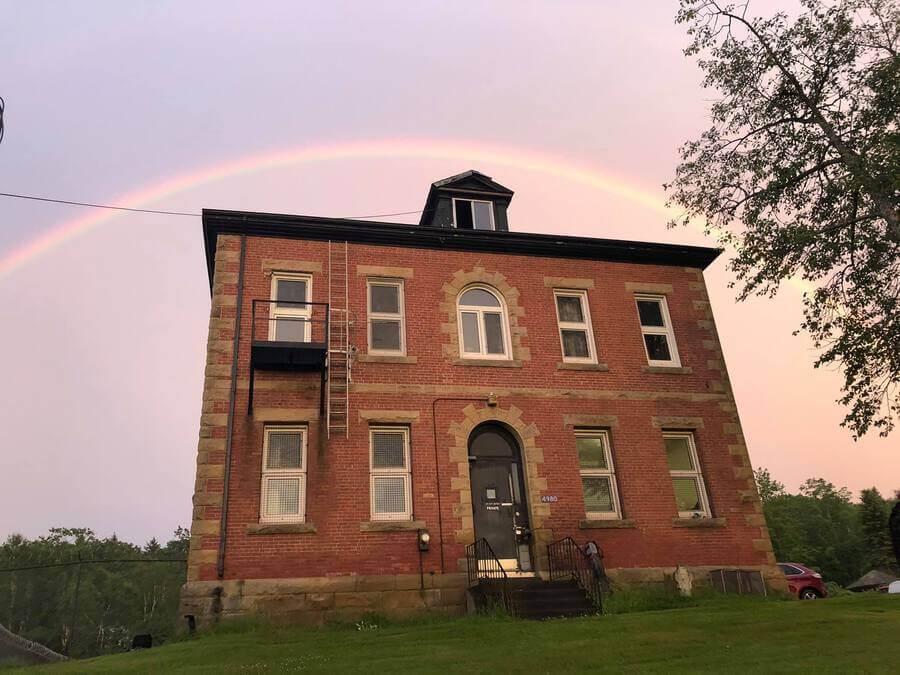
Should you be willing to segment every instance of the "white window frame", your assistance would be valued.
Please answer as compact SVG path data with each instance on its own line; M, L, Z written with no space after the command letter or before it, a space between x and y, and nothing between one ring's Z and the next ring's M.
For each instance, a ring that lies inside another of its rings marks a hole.
M457 198L452 198L452 219L453 227L457 229L456 216L456 201L466 201L470 202L470 207L472 218L473 230L486 231L496 231L496 225L493 205L493 201L488 200L461 197ZM483 230L475 227L475 209L474 205L476 202L488 204L489 205L490 221L491 225L490 230Z
M692 478L697 482L701 505L701 509L697 511L678 511L679 518L711 517L711 512L707 492L693 432L675 431L664 431L662 435L663 439L670 438L687 438L692 462L695 470L673 470L669 467L669 471L671 479L680 478ZM668 457L666 457L667 467L668 469ZM674 493L674 479L673 481L673 495Z
M575 429L575 438L601 438L608 469L594 468L583 468L579 465L580 479L584 477L605 477L609 479L613 508L613 512L590 512L585 508L585 515L587 520L618 520L622 518L615 468L612 455L609 431L601 429Z
M367 329L368 339L368 353L372 354L401 356L406 354L406 344L405 331L406 327L405 310L404 284L402 279L368 278L366 288L368 325ZM373 320L386 320L399 321L400 346L398 350L377 349L373 348L372 331ZM383 286L396 287L398 291L398 313L374 312L371 305L371 290L373 286Z
M597 359L587 294L585 290L554 289L554 305L556 313L562 358L564 362L577 363L597 363ZM566 356L562 330L585 331L589 357L574 357ZM559 314L559 306L557 301L558 297L576 297L580 300L584 323L562 321Z
M511 339L507 308L503 296L492 287L481 284L466 286L459 294L456 301L458 330L459 350L461 358L499 360L511 360ZM501 317L501 329L503 333L504 354L488 353L487 350L484 314L497 314L499 308L468 305L461 304L460 300L465 293L474 289L479 289L487 291L497 299L500 305L499 310ZM480 352L465 352L465 346L462 316L463 312L476 313L479 336Z
M681 364L671 319L667 304L667 299L665 295L637 294L635 298L635 307L638 314L638 320L642 336L642 343L649 366L655 366L680 367ZM644 335L662 335L666 337L671 358L670 360L654 360L650 358ZM641 322L638 301L655 302L659 304L664 327L644 326Z
M378 521L399 522L412 520L412 493L409 427L400 425L375 425L369 427L370 485L370 517L372 521ZM375 487L376 479L381 477L404 478L405 508L404 512L399 514L392 514L376 513L375 506ZM404 448L404 467L378 468L374 467L374 436L376 432L402 433Z
M310 341L310 323L312 311L312 306L308 304L302 307L279 307L277 303L277 285L280 280L292 281L297 280L304 280L306 284L306 297L305 302L310 304L312 295L312 278L311 274L282 272L272 272L270 296L269 329L269 341L276 341L276 327L278 318L284 318L297 320L306 319L302 322L303 330L303 338L300 342L306 343Z
M267 425L264 429L264 435L261 480L260 505L260 523L305 523L307 487L307 449L308 429L307 425ZM298 478L300 482L300 496L298 508L299 513L279 516L267 516L266 500L267 492L267 482L271 479L283 479L285 478ZM268 462L269 440L271 433L295 432L301 434L301 456L299 469L267 469Z

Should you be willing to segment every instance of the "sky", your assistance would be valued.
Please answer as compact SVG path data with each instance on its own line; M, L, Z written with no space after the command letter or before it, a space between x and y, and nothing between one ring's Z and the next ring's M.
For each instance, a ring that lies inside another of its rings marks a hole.
M346 217L420 210L430 182L474 167L516 191L509 222L519 231L712 245L696 228L666 229L662 184L674 174L678 145L705 130L714 93L701 88L697 64L682 55L685 30L672 22L677 3L664 1L486 2L471 6L442 2L65 2L0 0L1 95L6 101L6 134L0 146L0 191L192 213L206 207ZM210 297L198 218L105 212L0 197L0 524L0 539L13 531L36 537L52 526L83 527L137 541L167 538L177 525L189 525ZM800 321L802 285L787 282L777 298L736 303L725 255L707 270L707 282L753 463L795 490L807 477L819 476L856 492L873 484L886 494L900 487L900 435L856 441L840 425L840 372L813 369L815 353L807 336L792 336ZM751 11L766 14L782 2L751 2ZM384 219L417 223L417 214Z

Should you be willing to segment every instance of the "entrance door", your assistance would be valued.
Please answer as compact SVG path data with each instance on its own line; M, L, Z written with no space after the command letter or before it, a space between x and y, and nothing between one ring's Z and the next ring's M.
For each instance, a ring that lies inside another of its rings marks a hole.
M486 424L473 431L469 444L470 478L474 519L475 537L486 539L505 569L531 571L528 541L528 514L518 444L512 435L500 425Z

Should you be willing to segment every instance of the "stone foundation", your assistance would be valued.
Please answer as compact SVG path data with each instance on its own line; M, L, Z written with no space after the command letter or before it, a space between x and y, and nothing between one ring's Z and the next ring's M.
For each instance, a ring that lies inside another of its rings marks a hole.
M712 565L708 566L682 566L690 575L694 588L709 585L709 573L714 570L724 569L729 570L756 570L760 572L767 589L771 592L787 592L788 588L783 574L777 566L766 566L750 565L744 566L722 565ZM606 570L608 576L615 585L626 587L672 583L677 567L632 568L611 568Z
M331 621L352 621L371 613L397 618L406 618L424 614L461 615L467 612L466 574L426 575L422 578L418 575L407 575L312 577L308 578L211 581L189 581L182 587L179 617L194 615L199 629L206 628L220 620L253 615L277 622L317 625ZM673 567L608 569L607 573L615 585L623 587L671 583L677 569ZM695 587L708 585L708 573L715 569L734 569L759 570L770 591L787 591L786 582L777 567L740 566L687 566Z
M422 578L418 575L408 575L315 577L295 579L268 579L212 581L189 581L182 588L179 616L193 615L201 629L221 620L254 614L279 623L320 624L331 621L352 621L370 613L399 618L427 614L462 615L466 610L466 577L462 574L426 575Z

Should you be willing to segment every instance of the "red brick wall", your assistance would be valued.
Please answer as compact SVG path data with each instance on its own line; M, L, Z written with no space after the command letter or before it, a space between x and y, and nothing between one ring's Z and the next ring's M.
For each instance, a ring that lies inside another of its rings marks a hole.
M437 396L483 396L495 390L501 409L518 408L524 425L535 425L543 458L536 471L548 483L544 494L557 496L542 522L553 538L571 535L579 542L594 538L605 551L607 567L652 567L677 565L767 565L773 563L718 345L699 271L675 267L418 249L349 245L350 307L356 318L351 343L366 353L366 277L357 275L356 265L383 265L412 268L413 276L405 281L407 355L417 357L417 364L354 363L350 407L350 436L320 443L319 421L310 420L306 517L318 530L313 534L248 534L247 525L259 522L260 479L264 422L247 414L252 299L269 299L271 278L263 269L267 259L319 262L324 272L313 273L313 301L327 302L328 243L252 237L247 239L236 406L233 433L225 579L268 578L361 574L418 573L419 563L415 532L360 532L360 523L369 520L368 425L359 418L359 410L409 410L420 414L410 427L414 519L425 521L432 535L432 549L423 556L425 573L440 571L437 493L441 493L445 568L454 573L465 546L457 538L465 511L451 482L460 469L449 457L451 424L462 422L465 401L439 401L437 419L432 421L432 403ZM445 354L447 312L439 309L455 271L472 271L477 265L488 274L500 273L518 293L520 344L526 357L521 368L461 367ZM580 530L584 512L572 426L564 426L564 415L616 415L617 423L610 431L623 517L634 521L634 528ZM723 528L674 528L677 513L660 430L651 423L654 416L701 418L695 437L714 516L728 520ZM599 362L609 364L608 372L559 370L561 357L552 290L544 284L544 276L593 279L588 295ZM682 364L689 374L648 373L630 282L671 285L667 298ZM254 409L284 409L284 421L295 421L289 410L318 408L319 373L257 373ZM199 579L216 579L215 566L208 556L199 571ZM201 548L215 549L217 537L204 537ZM436 478L433 422L437 428L437 474ZM228 284L224 292L236 292L236 284ZM226 406L217 402L215 412L225 412Z

